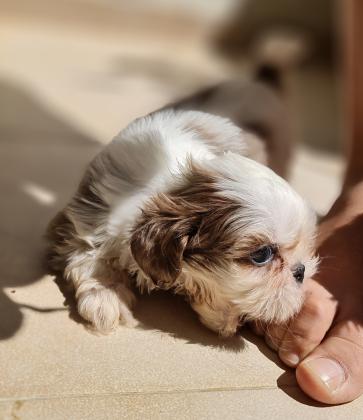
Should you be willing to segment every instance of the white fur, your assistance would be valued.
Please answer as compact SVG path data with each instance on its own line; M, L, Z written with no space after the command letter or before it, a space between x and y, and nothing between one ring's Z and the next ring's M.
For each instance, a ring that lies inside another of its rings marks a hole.
M272 274L271 267L241 267L237 262L211 271L184 264L174 289L178 293L193 295L194 288L198 287L205 299L201 301L191 299L191 303L205 325L225 335L233 334L242 319L258 319L270 322L284 322L299 310L302 300L302 289L292 278L291 267L300 262L305 263L308 277L314 273L316 262L312 257L315 226L315 218L305 203L288 184L268 168L244 156L248 154L244 133L227 119L199 112L166 110L136 120L120 133L95 159L88 170L93 180L91 190L107 204L107 212L95 203L91 216L86 206L91 205L86 197L79 197L76 205L74 199L64 211L75 228L75 238L86 246L73 245L73 239L66 242L72 249L67 255L65 275L74 285L80 314L98 330L104 332L112 330L121 320L129 325L134 323L130 309L133 294L128 288L128 273L133 275L137 286L144 291L156 287L135 261L130 250L130 234L147 201L160 192L165 193L184 183L190 161L195 162L207 170L218 175L220 193L241 203L241 210L235 225L241 236L262 234L283 249L286 265L278 276ZM59 245L57 251L64 254ZM293 250L287 248L295 243Z

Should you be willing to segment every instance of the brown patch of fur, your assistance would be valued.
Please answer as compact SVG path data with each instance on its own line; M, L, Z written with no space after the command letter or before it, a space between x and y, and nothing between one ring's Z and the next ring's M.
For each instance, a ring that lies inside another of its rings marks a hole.
M131 250L136 261L146 275L150 277L156 285L165 289L173 287L175 281L180 273L183 260L192 265L201 266L205 269L212 269L216 264L240 258L247 249L243 247L251 245L243 242L237 227L241 203L226 197L219 191L216 176L209 173L193 164L186 176L187 180L186 184L167 194L160 194L153 198L144 209L142 215L138 221L131 238Z

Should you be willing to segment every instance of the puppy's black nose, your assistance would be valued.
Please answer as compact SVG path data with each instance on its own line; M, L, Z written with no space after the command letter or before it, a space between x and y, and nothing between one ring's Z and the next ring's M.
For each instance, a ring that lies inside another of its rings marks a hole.
M304 279L305 267L303 264L298 264L298 265L294 267L293 271L293 275L297 282L302 283Z

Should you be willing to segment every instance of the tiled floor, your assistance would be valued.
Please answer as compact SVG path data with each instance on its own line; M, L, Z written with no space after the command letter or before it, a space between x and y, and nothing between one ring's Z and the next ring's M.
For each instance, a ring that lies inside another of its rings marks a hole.
M175 45L174 55L161 43L117 33L110 35L40 23L29 18L19 21L10 14L0 25L0 66L0 188L1 192L0 245L0 419L155 419L159 418L182 419L252 419L292 417L296 419L361 418L362 399L341 407L322 407L305 397L296 386L293 371L284 368L262 342L247 331L240 337L224 341L201 326L193 313L182 300L163 293L140 298L135 311L141 325L135 329L119 328L112 336L91 335L65 307L64 298L58 287L42 267L40 259L43 247L41 236L49 219L63 205L74 189L85 165L106 141L133 118L157 107L200 84L220 79L228 66L206 52L201 43ZM338 190L341 161L302 150L298 154L292 181L299 191L310 199L319 211L325 212ZM168 78L160 69L160 62L169 67Z

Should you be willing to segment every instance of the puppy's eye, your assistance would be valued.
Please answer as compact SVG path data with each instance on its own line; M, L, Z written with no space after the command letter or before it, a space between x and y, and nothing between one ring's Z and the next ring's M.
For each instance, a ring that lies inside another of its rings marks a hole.
M250 254L249 258L250 258L251 262L257 266L261 266L265 265L271 261L274 257L276 252L276 249L272 246L263 246L256 251Z

